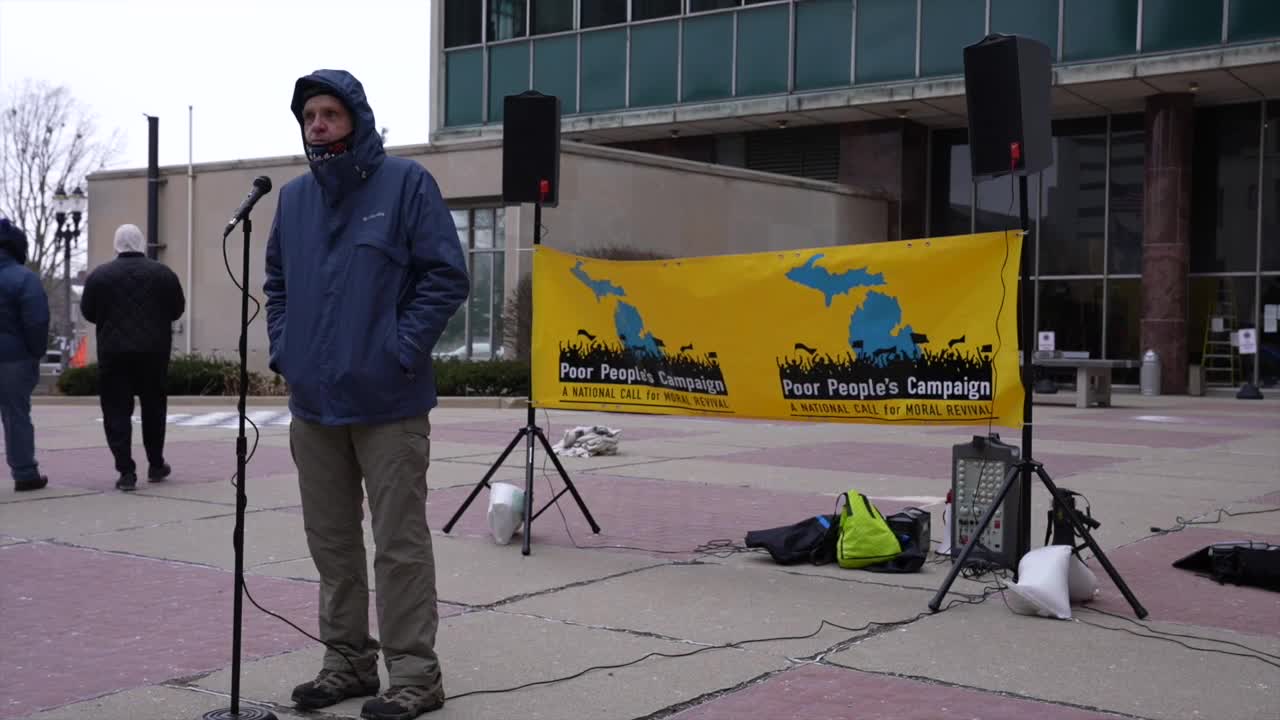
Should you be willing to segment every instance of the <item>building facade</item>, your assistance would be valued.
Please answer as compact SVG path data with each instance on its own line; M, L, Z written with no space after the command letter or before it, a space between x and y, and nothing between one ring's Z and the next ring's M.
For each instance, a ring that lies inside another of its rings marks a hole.
M948 235L1018 226L1016 196L1010 177L975 183L969 172L962 49L993 32L1027 35L1047 44L1055 60L1052 95L1054 164L1030 181L1037 328L1055 331L1057 349L1088 352L1091 357L1137 359L1149 348L1162 356L1164 392L1185 392L1191 364L1201 367L1210 384L1236 385L1253 376L1253 366L1230 345L1234 330L1257 328L1261 380L1280 376L1280 338L1267 307L1280 308L1280 3L1273 0L445 0L434 5L432 145L460 147L501 136L502 97L532 88L561 97L563 139L834 184L885 197L889 216L884 239ZM1115 382L1137 382L1137 372L1117 372ZM573 212L574 196L564 196L559 213ZM813 237L830 234L814 222Z

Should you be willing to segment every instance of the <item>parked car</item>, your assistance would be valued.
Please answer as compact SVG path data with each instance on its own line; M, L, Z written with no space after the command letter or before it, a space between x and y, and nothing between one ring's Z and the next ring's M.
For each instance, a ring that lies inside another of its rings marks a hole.
M48 349L39 366L41 375L60 375L62 368L62 352L57 349Z

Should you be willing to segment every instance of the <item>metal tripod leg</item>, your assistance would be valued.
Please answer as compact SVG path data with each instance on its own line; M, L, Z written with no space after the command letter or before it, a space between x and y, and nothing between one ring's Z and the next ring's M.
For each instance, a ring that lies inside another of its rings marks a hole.
M1078 519L1077 515L1074 511L1066 513L1072 525L1076 534L1084 539L1090 549L1103 566L1110 578L1128 602L1138 618L1143 620L1149 613L1140 603L1092 537L1087 527ZM1040 479L1060 506L1066 507L1066 498L1051 480L1043 466L1037 463L1034 469Z
M558 493L531 518L535 519L551 506L566 491L571 493L594 533L599 534L600 528L593 518L585 503L571 480L567 472L552 449L550 443L540 428L535 428L535 433L540 440L548 455L551 459L566 487Z
M448 534L454 525L479 493L482 488L489 487L489 480L502 465L508 456L523 437L530 432L529 427L521 428L503 452L473 489L467 498L443 528L443 533Z

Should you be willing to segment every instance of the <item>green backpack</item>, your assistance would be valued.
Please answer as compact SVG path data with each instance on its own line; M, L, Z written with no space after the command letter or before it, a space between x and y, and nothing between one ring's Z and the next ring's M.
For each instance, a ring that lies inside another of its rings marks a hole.
M860 568L891 560L902 552L900 542L887 523L884 517L865 495L854 490L844 492L842 509L840 515L840 528L837 543L837 564L843 568Z

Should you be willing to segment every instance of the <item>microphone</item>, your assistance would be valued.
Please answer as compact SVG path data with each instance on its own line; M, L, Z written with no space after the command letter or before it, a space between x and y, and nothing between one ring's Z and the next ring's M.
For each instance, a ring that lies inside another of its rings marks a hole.
M259 176L253 182L253 188L235 212L225 228L223 238L227 237L239 222L245 219L254 206L262 197L270 192L273 184L268 176Z

